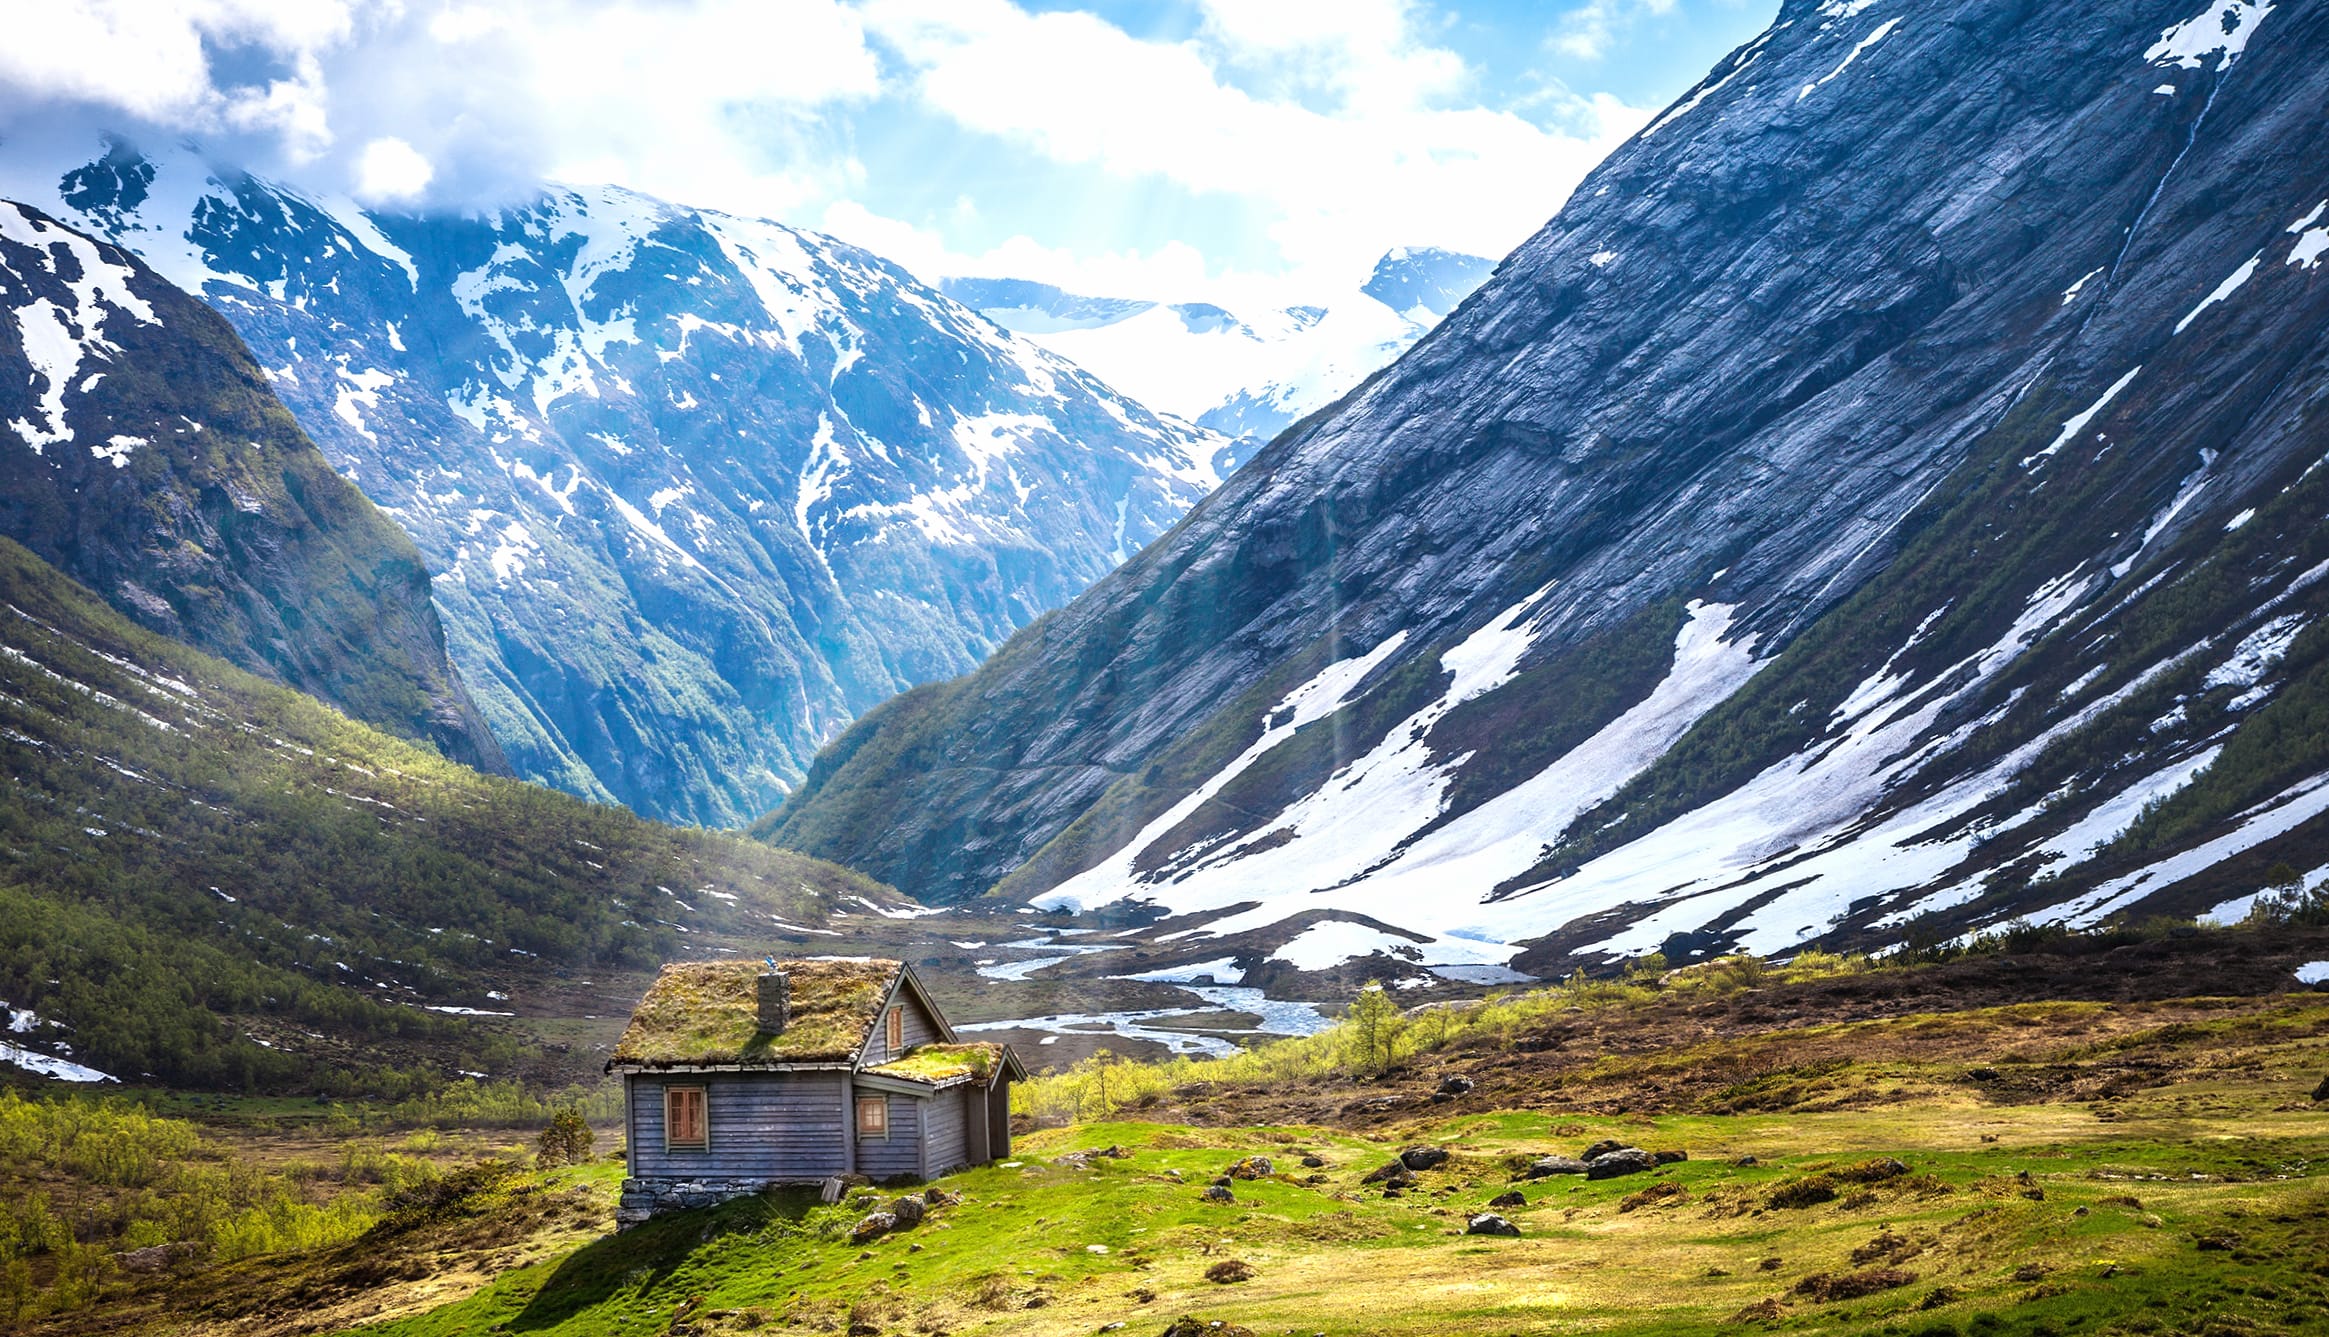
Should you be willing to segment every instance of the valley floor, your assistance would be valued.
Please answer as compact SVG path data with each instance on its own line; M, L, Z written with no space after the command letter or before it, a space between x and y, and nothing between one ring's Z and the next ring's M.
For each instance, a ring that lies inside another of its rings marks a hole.
M619 1165L604 1157L569 1170L466 1169L432 1180L351 1241L117 1282L106 1304L30 1323L30 1332L296 1333L345 1330L408 1337L479 1333L1290 1333L1415 1334L1785 1332L1900 1334L2329 1333L2329 995L2286 980L2240 994L2163 990L2209 953L2256 957L2263 944L2215 935L2109 957L2045 954L1682 984L1578 985L1536 997L1505 1032L1480 1024L1367 1077L1290 1066L1266 1082L1233 1063L1173 1069L1181 1085L1161 1088L1120 1066L1087 1120L1025 1132L1010 1160L932 1185L958 1197L916 1227L860 1244L851 1227L904 1190L867 1188L840 1205L774 1194L608 1234ZM1622 1178L1526 1177L1538 1156L1574 1156L1604 1138L1689 1158ZM1368 1176L1416 1145L1451 1153L1396 1193ZM1230 1180L1231 1203L1203 1194L1235 1161L1269 1156L1266 1177ZM1035 1083L1038 1106L1093 1075L1088 1068ZM1493 1209L1518 1236L1467 1235L1467 1220ZM2137 998L2094 998L2113 979Z

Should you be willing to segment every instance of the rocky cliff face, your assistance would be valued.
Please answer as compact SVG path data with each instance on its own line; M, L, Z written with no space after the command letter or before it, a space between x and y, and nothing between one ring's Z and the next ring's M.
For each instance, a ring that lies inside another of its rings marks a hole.
M427 739L457 761L499 770L502 756L447 660L426 568L406 536L340 477L296 425L227 323L121 250L76 232L34 209L0 201L0 529L106 598L120 611L149 627L328 701L398 734Z
M2117 913L2240 911L2247 896L2329 860L2327 532L2329 422L2329 10L2237 0L2116 0L2072 7L2013 0L1788 0L1776 22L1611 157L1488 283L1401 361L1264 451L1176 530L966 679L908 694L842 736L772 833L940 901L1001 892L1070 909L1135 900L1172 913L1190 955L1326 964L1375 952L1449 968L1834 939L1878 943L2029 918L2078 923Z
M95 155L17 144L0 153L0 178L134 252L224 314L257 353L275 389L342 472L403 525L432 566L453 655L518 773L671 820L735 825L775 804L818 746L861 710L912 684L966 671L1016 628L1067 599L1173 523L1214 484L1219 437L1142 409L1063 361L998 329L876 257L818 235L603 189L555 191L488 216L419 218L377 214L207 164L190 150L146 155L119 143Z

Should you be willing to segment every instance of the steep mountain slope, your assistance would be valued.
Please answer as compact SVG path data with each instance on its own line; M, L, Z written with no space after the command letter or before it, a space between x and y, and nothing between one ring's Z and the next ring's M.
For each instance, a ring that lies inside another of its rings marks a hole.
M1487 278L1493 262L1436 248L1399 248L1382 257L1364 284L1342 301L1259 312L1234 312L1210 303L1174 304L1078 296L1049 285L1014 279L956 278L941 283L943 291L1005 327L1078 363L1151 405L1235 439L1228 461L1239 463L1295 420L1331 401L1403 352Z
M786 924L818 925L837 896L888 898L876 884L842 870L731 837L673 829L532 785L480 775L133 625L19 546L0 539L0 866L0 1008L9 1022L0 1064L54 1074L228 1089L399 1093L455 1079L457 1072L534 1072L544 1058L464 1017L544 1013L543 996L576 972L649 967L691 953L759 949Z
M774 805L817 747L859 711L912 684L965 671L1018 626L1070 597L1175 521L1213 485L1217 437L1136 406L1065 362L1006 334L874 256L814 234L604 189L563 190L484 217L378 215L207 164L190 149L147 157L118 142L91 161L86 146L11 145L0 156L0 181L134 252L223 312L256 351L277 391L335 464L405 527L433 567L453 655L518 773L674 820L733 825Z
M457 760L499 769L502 756L449 664L423 563L407 538L332 469L283 408L227 323L120 250L71 231L36 211L0 201L0 532L25 543L146 625L318 696L391 731L429 739Z
M845 734L771 826L777 841L845 861L937 901L1001 892L1071 909L1132 900L1210 921L1172 944L1190 956L1319 967L1381 951L1416 963L1558 966L1570 955L1926 937L2022 916L2083 923L2118 912L2197 911L2329 862L2329 585L2329 428L2329 122L2329 9L2231 0L2040 6L2017 0L1788 0L1776 22L1607 161L1484 288L1395 366L1268 448L1175 531L1074 604L1015 638L973 677L902 696Z

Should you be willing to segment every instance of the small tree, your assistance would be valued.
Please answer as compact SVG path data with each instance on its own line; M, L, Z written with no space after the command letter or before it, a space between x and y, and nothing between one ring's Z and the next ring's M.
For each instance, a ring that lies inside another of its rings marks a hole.
M592 1154L594 1135L577 1106L567 1106L556 1111L547 1127L542 1132L537 1143L537 1165L545 1169L587 1162Z
M1398 1043L1406 1027L1405 1018L1379 981L1370 981L1350 1006L1347 1019L1352 1029L1355 1071L1364 1075L1381 1074L1396 1061Z

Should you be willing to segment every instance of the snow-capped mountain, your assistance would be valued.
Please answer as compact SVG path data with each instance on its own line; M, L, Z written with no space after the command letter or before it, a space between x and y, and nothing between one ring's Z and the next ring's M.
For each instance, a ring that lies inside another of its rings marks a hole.
M1210 303L1164 303L1076 295L1050 285L1015 279L955 278L942 282L943 291L1006 328L1059 353L1149 404L1236 440L1232 461L1241 461L1286 426L1336 398L1402 353L1484 281L1494 262L1434 248L1399 248L1384 255L1362 286L1334 304L1235 312Z
M448 661L426 569L408 537L341 478L291 420L226 322L127 254L20 205L0 200L0 534L23 545L143 625L304 691L400 735L428 739L457 761L499 770L502 756Z
M406 528L432 566L453 656L518 773L674 820L734 825L775 804L817 747L857 713L914 684L967 670L1016 628L1064 601L1171 524L1217 483L1215 435L1149 411L1042 348L1007 334L877 257L811 232L661 202L612 188L558 189L488 215L415 217L373 212L212 165L189 147L148 154L117 141L89 152L0 145L0 189L130 249L233 322L282 398L338 468Z
M2238 915L2266 886L2329 881L2329 469L2329 9L2249 0L2114 0L2060 7L1995 0L1786 0L1776 21L1611 157L1460 311L1360 392L1271 444L1171 534L965 680L922 692L864 720L822 758L771 834L944 902L988 892L1073 911L1134 902L1171 915L1147 945L1246 969L1373 956L1452 968L1843 941L1877 945L2028 919L2073 925L2145 913Z

